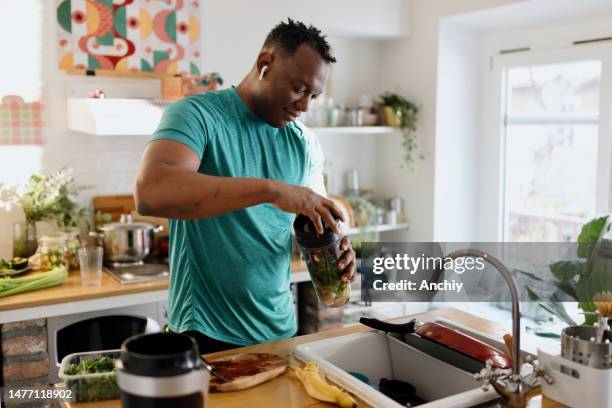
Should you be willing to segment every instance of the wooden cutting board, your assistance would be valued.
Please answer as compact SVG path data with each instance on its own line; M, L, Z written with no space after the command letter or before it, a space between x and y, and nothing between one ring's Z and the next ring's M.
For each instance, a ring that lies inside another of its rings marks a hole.
M167 237L169 234L169 230L168 219L159 217L155 217L143 216L137 213L135 209L135 203L133 195L119 195L97 196L93 198L94 215L99 212L103 214L110 214L112 221L119 221L121 214L131 214L134 221L141 221L148 222L154 225L161 225L165 228L162 231L155 234L156 237ZM99 225L98 221L94 218L94 224Z
M227 383L222 383L215 377L211 375L210 387L210 391L215 392L222 392L235 391L250 388L281 375L285 372L288 367L288 360L280 355L267 353L240 353L207 360L212 364L230 381Z

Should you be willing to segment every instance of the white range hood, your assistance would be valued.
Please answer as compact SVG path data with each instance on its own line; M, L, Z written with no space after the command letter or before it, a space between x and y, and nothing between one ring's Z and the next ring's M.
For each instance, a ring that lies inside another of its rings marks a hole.
M163 111L172 101L166 101L147 99L121 99L105 98L101 99L91 98L68 98L67 106L68 120L68 128L75 131L102 136L125 135L151 135L156 129L160 121Z

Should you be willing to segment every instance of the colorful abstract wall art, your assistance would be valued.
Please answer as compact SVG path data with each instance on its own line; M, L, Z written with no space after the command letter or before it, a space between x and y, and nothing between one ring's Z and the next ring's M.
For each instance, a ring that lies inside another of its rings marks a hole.
M201 75L200 24L201 0L56 0L57 9L59 60L60 69L67 70L76 69L152 73L162 75L184 74Z
M35 144L43 144L43 130L44 126L43 115L43 106L41 102L25 103L21 97L14 95L3 96L0 102L0 145Z

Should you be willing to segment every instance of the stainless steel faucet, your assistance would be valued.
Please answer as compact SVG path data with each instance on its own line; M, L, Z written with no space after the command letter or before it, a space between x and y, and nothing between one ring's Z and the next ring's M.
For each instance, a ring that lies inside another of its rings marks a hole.
M526 407L528 400L528 394L531 390L539 385L538 377L542 377L549 383L553 382L551 378L547 376L537 363L530 358L526 358L526 362L532 365L533 369L527 376L521 378L520 345L520 307L518 290L510 272L502 262L485 252L475 249L464 249L455 251L444 257L451 259L469 257L478 257L488 262L502 275L510 290L512 302L512 333L513 339L511 353L512 367L510 372L506 369L493 368L493 361L487 361L486 367L479 373L475 374L475 378L480 381L484 381L483 389L488 390L489 383L504 399L503 404L508 407L517 408Z

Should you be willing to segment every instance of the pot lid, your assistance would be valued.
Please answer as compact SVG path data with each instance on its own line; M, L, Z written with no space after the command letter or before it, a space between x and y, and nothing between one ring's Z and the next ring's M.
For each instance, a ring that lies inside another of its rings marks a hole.
M130 214L122 214L119 222L113 222L105 224L98 228L103 231L120 230L127 230L148 229L152 229L155 227L151 224L146 222L134 222Z

